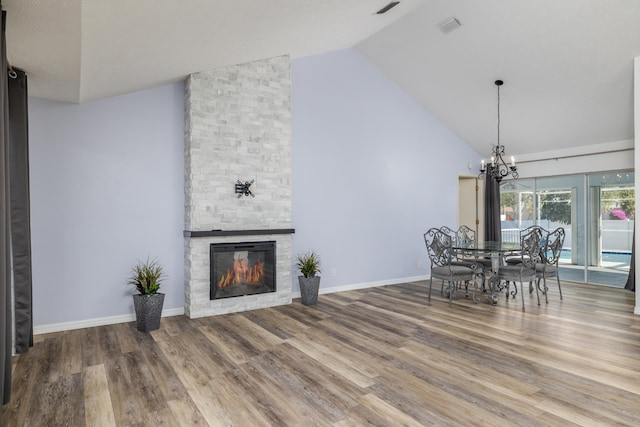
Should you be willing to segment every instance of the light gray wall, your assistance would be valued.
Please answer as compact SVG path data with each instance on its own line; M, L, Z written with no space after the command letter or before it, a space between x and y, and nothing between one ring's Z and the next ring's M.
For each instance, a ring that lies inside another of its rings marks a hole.
M165 309L184 307L183 224L184 218L183 157L184 103L183 84L176 84L78 105L30 99L31 179L34 280L34 321L36 326L132 314L131 290L123 285L131 265L139 258L158 256L169 272ZM430 226L455 225L457 216L457 175L476 173L466 167L481 158L353 49L292 61L292 217L294 229L294 254L312 247L320 251L324 264L323 287L345 286L427 275L428 268L422 235Z
M292 66L293 195L294 255L309 249L318 249L323 263L322 288L377 282L425 275L429 272L423 233L430 227L445 225L455 226L457 221L457 194L459 174L475 174L467 166L469 162L476 163L482 157L439 122L355 50L351 49L294 60Z
M124 285L131 266L139 259L158 257L168 273L168 279L162 289L165 294L165 308L183 308L183 226L184 214L183 169L183 84L181 83L78 105L34 99L29 99L31 212L33 252L33 301L35 326L129 314L133 313L132 289Z

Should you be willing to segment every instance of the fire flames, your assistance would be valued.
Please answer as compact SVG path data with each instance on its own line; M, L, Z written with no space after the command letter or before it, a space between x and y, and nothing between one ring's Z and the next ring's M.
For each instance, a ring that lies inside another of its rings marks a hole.
M264 276L264 264L259 258L251 267L245 258L235 260L232 268L227 269L226 274L223 274L218 283L219 288L240 284L258 285L262 283Z

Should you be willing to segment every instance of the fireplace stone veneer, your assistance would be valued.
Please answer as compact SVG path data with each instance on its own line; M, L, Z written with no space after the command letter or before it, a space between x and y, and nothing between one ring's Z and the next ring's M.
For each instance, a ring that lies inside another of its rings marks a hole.
M287 55L190 75L185 82L185 231L185 279L185 314L191 318L242 311L291 303L292 274L291 165L290 60ZM209 250L211 244L221 243L271 241L276 241L276 292L210 300L210 267ZM255 196L238 198L234 190L238 179L253 181L252 190Z

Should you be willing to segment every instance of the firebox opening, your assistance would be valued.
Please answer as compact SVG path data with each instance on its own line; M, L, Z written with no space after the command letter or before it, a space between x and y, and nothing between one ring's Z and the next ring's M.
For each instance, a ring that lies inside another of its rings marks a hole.
M223 243L210 245L210 300L271 292L276 292L275 255L275 241L267 241L265 242Z

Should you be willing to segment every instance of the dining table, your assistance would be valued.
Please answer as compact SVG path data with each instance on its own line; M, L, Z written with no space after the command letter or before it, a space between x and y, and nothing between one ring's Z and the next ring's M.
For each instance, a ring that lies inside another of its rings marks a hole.
M496 305L498 300L498 292L502 290L498 276L500 267L504 264L504 257L507 255L518 255L521 251L521 246L520 242L484 241L481 242L472 241L468 242L453 243L452 247L462 259L485 265L480 261L489 259L491 264L488 292L487 294L487 289L483 289L483 293L488 298L492 305Z

